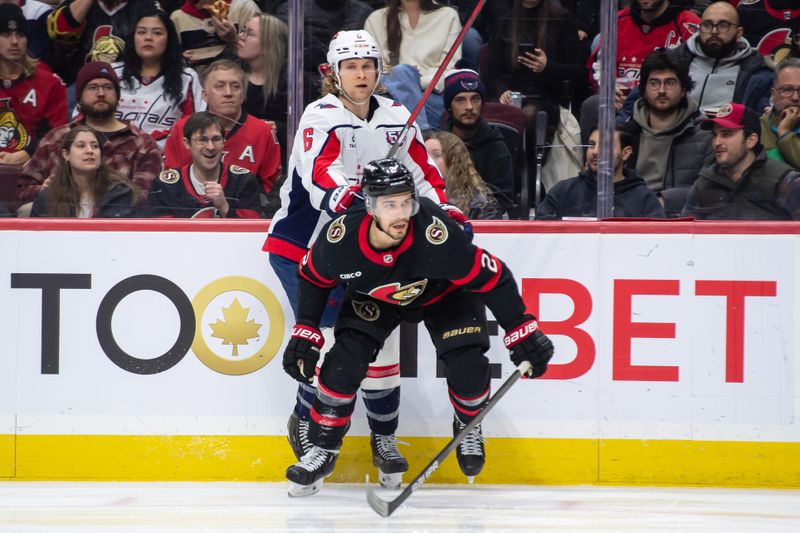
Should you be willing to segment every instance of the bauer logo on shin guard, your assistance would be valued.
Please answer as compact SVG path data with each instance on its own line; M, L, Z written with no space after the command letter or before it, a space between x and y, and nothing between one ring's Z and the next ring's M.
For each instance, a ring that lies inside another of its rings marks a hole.
M523 339L533 334L538 328L538 324L536 320L531 320L519 326L507 334L504 338L504 343L507 349L513 346Z

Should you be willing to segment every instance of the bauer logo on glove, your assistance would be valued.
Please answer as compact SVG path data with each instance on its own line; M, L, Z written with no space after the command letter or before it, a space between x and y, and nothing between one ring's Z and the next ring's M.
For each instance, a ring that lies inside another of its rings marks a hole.
M554 347L549 338L538 329L538 323L532 315L524 315L515 327L508 329L504 339L504 344L510 351L510 357L517 367L527 360L533 367L526 373L527 377L535 378L544 374L547 368L547 364L554 354Z

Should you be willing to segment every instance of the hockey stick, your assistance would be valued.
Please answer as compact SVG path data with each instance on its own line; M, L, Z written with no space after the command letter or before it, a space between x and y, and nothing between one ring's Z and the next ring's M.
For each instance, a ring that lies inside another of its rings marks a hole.
M386 158L393 158L396 154L403 142L410 128L423 108L427 99L433 91L435 87L463 39L466 33L471 27L487 0L479 0L468 20L467 20L444 59L435 73L431 81L414 109L400 133L397 139L388 152Z
M414 493L428 479L444 460L478 424L480 424L489 412L515 383L519 378L530 370L531 364L526 361L520 364L517 368L492 397L478 415L463 428L434 458L410 484L395 498L389 501L381 499L371 485L367 489L367 499L369 504L375 512L384 517L388 517Z

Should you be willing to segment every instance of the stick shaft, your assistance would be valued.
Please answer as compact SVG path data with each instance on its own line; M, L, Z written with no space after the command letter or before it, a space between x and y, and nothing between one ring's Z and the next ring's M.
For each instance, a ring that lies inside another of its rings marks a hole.
M530 363L523 363L509 377L491 398L481 412L460 431L434 458L395 499L388 501L380 499L372 488L368 488L367 498L370 505L377 513L385 517L389 516L425 482L446 458L461 442L486 416L505 394L530 367Z
M397 139L388 152L387 158L391 158L395 156L407 135L410 128L423 108L427 99L432 92L462 41L466 33L471 27L487 0L479 0L472 13L464 25L447 54L434 75L431 81L410 116Z

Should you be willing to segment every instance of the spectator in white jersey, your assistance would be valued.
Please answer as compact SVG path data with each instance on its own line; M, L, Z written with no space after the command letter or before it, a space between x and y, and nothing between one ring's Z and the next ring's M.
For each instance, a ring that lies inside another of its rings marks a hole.
M180 51L180 43L173 23L162 9L155 9L145 13L135 22L133 37L126 45L121 56L122 62L113 65L121 81L121 92L116 117L134 124L143 131L150 133L162 149L170 129L180 118L206 109L206 104L202 97L202 87L198 77L193 69L186 67Z

